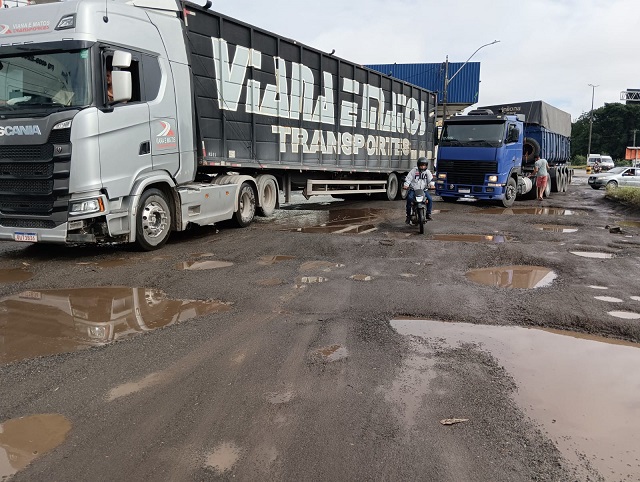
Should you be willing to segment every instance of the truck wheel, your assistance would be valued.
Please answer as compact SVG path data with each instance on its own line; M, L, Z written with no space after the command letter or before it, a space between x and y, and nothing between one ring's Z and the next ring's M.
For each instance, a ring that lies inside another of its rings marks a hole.
M561 173L558 169L557 171L556 169L555 176L550 176L549 174L551 185L551 192L561 192L561 181L562 183Z
M259 216L267 217L274 213L277 205L278 197L278 188L276 180L271 176L258 176L256 180L257 182L260 204L257 211Z
M392 201L398 199L399 189L399 183L398 178L396 173L390 173L387 180L386 190L387 200Z
M243 182L238 193L238 210L234 213L233 220L236 225L243 228L249 226L253 220L256 212L256 194L252 185L247 182Z
M543 196L545 197L549 197L551 193L551 185L548 181L545 187L545 191L544 189Z
M171 229L171 211L166 196L161 190L151 188L144 192L141 197L138 206L136 218L136 241L140 248L147 251L155 250L160 248L165 244L169 237Z
M502 201L503 206L508 208L512 206L516 198L517 191L517 187L516 182L511 176L507 183L504 197Z

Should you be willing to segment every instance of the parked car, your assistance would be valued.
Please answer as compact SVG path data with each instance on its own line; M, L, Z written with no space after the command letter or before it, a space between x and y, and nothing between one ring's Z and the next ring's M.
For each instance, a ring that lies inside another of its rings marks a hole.
M601 169L604 171L608 171L610 169L614 169L615 165L611 157L607 155L594 154L590 154L587 160L587 166L592 168L597 160L600 164Z
M628 167L615 167L607 172L591 175L588 179L588 184L594 189L599 189L604 186L616 187L620 186L631 187L636 187L640 188L640 168Z

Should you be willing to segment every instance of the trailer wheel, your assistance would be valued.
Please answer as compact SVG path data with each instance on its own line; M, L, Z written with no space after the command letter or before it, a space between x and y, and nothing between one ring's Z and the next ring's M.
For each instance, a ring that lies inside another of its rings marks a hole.
M548 181L545 187L545 188L545 189L543 193L543 197L549 197L551 193L551 185Z
M556 170L555 175L556 176L550 176L549 174L551 186L551 192L561 192L561 182L562 182L560 170Z
M151 188L144 192L141 197L138 205L136 219L136 242L141 249L148 251L156 250L160 248L165 244L169 237L171 229L171 211L166 196L161 190Z
M256 212L256 194L252 185L247 182L243 182L238 193L238 210L234 213L233 220L236 225L243 228L249 226L253 220Z
M560 192L564 193L567 192L568 186L568 174L564 169L562 172L562 177L561 188Z
M512 206L515 201L517 193L517 185L515 180L511 176L508 181L506 186L504 198L502 199L502 203L504 207L508 208Z
M258 188L258 193L260 204L257 211L259 216L267 217L274 213L278 200L278 188L276 180L271 176L258 176L256 180Z
M399 191L399 183L398 179L397 174L392 172L389 175L387 179L386 192L387 198L390 202L398 199Z

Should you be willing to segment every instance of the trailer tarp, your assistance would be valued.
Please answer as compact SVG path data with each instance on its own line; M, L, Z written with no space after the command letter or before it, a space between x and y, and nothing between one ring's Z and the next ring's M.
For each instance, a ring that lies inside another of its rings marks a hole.
M542 101L534 101L478 107L478 109L488 109L492 110L494 114L524 114L525 118L525 123L539 125L551 131L567 137L571 137L571 115L561 110Z

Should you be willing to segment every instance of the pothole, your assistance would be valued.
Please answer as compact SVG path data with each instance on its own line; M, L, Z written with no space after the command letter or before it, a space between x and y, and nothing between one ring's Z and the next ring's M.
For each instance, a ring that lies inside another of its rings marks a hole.
M466 274L467 279L476 283L503 288L532 289L550 286L557 276L555 272L545 267L520 265L497 267L470 270Z
M492 235L470 234L434 234L431 239L442 241L465 242L488 243L504 243L508 241L514 241L513 237L501 235Z
M541 207L521 207L517 208L487 208L476 211L477 214L512 215L551 215L564 216L576 214L576 211L570 210L569 209Z
M3 341L3 348L0 352L0 362L5 363L42 356L71 352L106 343L139 333L149 331L208 314L231 310L230 305L224 302L181 299L169 299L161 290L141 288L119 287L99 287L53 290L27 291L0 300L3 322L0 326L0 337Z
M235 466L243 451L235 444L231 442L223 442L216 447L213 452L206 457L205 466L212 469L220 474L230 470Z
M552 232L563 233L573 233L578 231L578 228L568 226L556 225L552 225L538 224L534 227L539 230Z
M28 281L33 277L33 273L25 269L19 268L10 268L8 269L0 269L0 284L14 283Z
M369 275L363 274L355 274L349 277L349 278L353 280L360 281L372 281L373 279L374 278Z
M325 362L333 362L347 358L349 354L347 349L344 346L337 344L325 347L319 349L314 352L314 356L319 357Z
M597 259L610 259L614 257L615 256L611 253L598 252L576 251L570 251L571 254L581 257Z
M211 260L206 260L202 261L186 261L181 263L177 265L178 269L183 270L205 270L223 268L233 266L234 263L225 261Z
M0 480L4 480L28 466L32 461L62 444L65 440L72 426L71 422L64 416L57 414L38 414L8 420L0 424Z
M256 282L258 285L265 286L276 286L281 285L286 283L286 281L282 279L276 278L268 278L270 279L265 279L259 280Z

